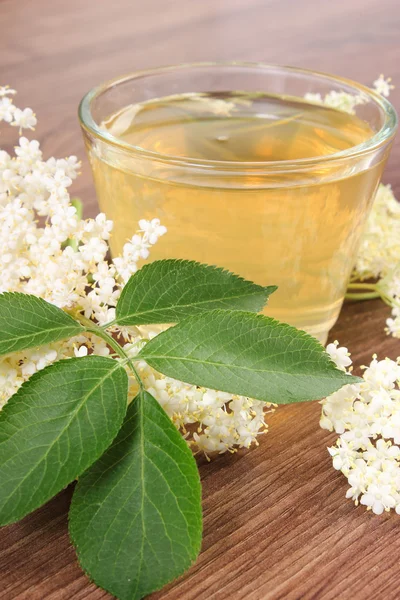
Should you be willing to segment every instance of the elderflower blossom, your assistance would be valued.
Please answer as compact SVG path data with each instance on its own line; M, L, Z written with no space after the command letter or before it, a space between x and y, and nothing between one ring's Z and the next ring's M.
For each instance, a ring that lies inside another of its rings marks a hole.
M0 292L18 292L34 294L63 309L82 314L102 325L114 321L117 301L126 282L139 267L138 262L148 259L152 247L167 230L157 218L139 221L139 229L123 247L122 255L108 262L109 241L113 224L102 212L94 219L81 220L72 204L68 190L78 173L80 164L76 157L43 159L39 142L21 137L13 155L0 149L0 262L2 269ZM137 366L145 386L161 404L193 449L209 453L231 451L238 447L249 448L267 428L264 418L265 412L273 410L272 405L247 398L182 383L158 373L142 361ZM104 341L86 332L74 338L11 354L0 358L0 409L29 377L57 360L94 354L104 356L110 355L110 349ZM11 100L16 91L0 86L0 120L21 128L34 128L36 119L31 109L18 109ZM112 326L112 332L123 340L126 353L133 358L148 340L158 333L153 329ZM137 382L127 369L130 384L129 401L137 394ZM220 111L227 107L217 104L214 108Z
M240 396L185 384L156 372L141 360L138 366L139 373L147 390L156 398L178 428L182 429L189 444L196 449L202 450L208 457L208 453L232 451L235 447L242 448L248 448L254 443L258 445L257 436L267 431L267 425L265 421L265 411L272 412L274 405Z
M380 184L364 232L351 279L356 280L374 279L379 281L375 286L377 292L392 309L392 316L386 320L386 332L396 338L400 338L400 205L394 196L390 186Z
M356 106L364 104L367 102L366 96L362 94L354 95L344 92L339 92L332 90L323 97L320 93L306 93L304 97L307 100L319 104L323 104L329 107L337 109L350 114L355 114L355 110Z
M391 274L398 265L400 258L400 206L393 193L390 185L381 184L377 191L371 211L364 230L354 269L353 277L362 280L384 278Z
M373 82L373 86L376 92L384 96L385 97L389 97L390 93L395 87L395 86L391 84L392 79L390 77L386 79L385 78L383 74L380 74L378 78Z
M364 93L352 94L343 91L337 92L339 91L332 90L323 96L319 93L307 93L303 96L308 101L328 106L353 115L356 113L355 108L368 102L368 98ZM381 74L373 83L373 89L378 93L385 97L389 96L391 91L395 86L391 84L391 77L385 79L384 75Z
M375 355L369 366L364 368L363 381L357 384L349 384L322 401L321 427L340 434L336 444L328 449L335 469L341 471L348 480L350 486L345 496L352 499L356 505L362 504L377 515L394 508L400 514L400 363L387 358L379 362ZM341 368L349 366L344 364L343 357L347 357L346 363L351 363L347 349L339 347L337 342L329 345L327 349L333 360L339 359L337 364Z

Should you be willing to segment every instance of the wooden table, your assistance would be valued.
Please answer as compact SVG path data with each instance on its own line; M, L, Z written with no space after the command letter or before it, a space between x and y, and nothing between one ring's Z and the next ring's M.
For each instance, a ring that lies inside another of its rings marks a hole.
M391 75L399 87L391 96L395 106L400 107L400 67L399 52L400 10L397 0L145 0L67 0L0 0L0 82L19 89L18 104L33 106L40 121L36 134L47 156L79 155L83 160L83 172L75 186L75 193L85 200L86 215L96 214L96 202L76 116L77 104L84 93L94 85L113 76L144 67L198 60L245 59L310 67L371 83L380 72ZM187 576L152 598L165 600L370 599L397 600L400 596L400 517L394 514L377 517L345 500L347 481L333 470L326 448L335 438L318 428L320 408L317 403L281 407L269 420L270 432L262 438L259 449L222 456L200 466L204 489L205 532L202 555ZM111 597L91 584L79 569L67 533L67 510L71 494L71 487L20 523L0 531L0 598L8 600L94 600ZM332 335L350 348L356 365L367 364L373 352L394 358L400 353L400 342L385 336L383 329L388 310L378 301L346 306ZM396 143L385 177L400 195L400 142ZM2 134L1 145L9 143L8 134Z

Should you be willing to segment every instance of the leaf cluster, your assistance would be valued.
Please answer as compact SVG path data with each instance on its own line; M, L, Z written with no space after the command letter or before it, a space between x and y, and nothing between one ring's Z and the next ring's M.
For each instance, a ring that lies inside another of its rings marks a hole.
M116 309L116 324L121 326L175 324L148 342L133 361L128 359L118 343L105 328L69 314L37 297L16 293L0 294L0 356L64 340L88 330L103 339L121 356L117 360L93 355L61 360L33 375L10 399L0 414L0 525L16 522L46 502L71 482L78 479L70 510L69 529L82 567L97 584L122 600L136 600L161 587L184 572L195 560L200 550L202 527L200 479L194 458L188 446L160 405L144 388L138 377L139 393L128 407L128 369L138 376L134 360L144 360L159 372L190 384L212 388L277 404L319 399L356 380L336 368L318 342L305 333L258 313L276 288L259 286L222 269L189 261L165 260L147 265L130 278L122 293Z

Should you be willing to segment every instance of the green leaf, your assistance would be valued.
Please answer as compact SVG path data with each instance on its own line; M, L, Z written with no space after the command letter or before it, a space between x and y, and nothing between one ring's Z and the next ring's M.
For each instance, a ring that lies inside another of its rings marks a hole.
M119 431L127 408L128 379L125 370L113 359L95 356L59 361L32 376L8 402L0 413L0 524L4 525L18 520L44 503L75 479L95 461L108 447Z
M246 396L269 402L280 404L323 398L337 390L347 383L354 383L359 380L337 369L321 345L309 335L286 324L280 323L271 318L246 312L217 310L188 318L149 341L137 357L144 360L155 369L166 375L188 383Z
M83 327L64 311L36 296L19 293L2 293L0 297L0 355L8 354L14 352L43 345L76 335L83 331Z
M116 309L116 319L119 325L140 325L156 323L175 323L188 316L217 308L258 312L263 308L270 294L276 290L276 286L262 287L220 268L183 260L160 260L146 265L130 278L123 290Z
M72 500L69 523L71 538L76 547L80 564L94 582L122 600L139 599L164 585L184 572L197 557L201 544L201 492L199 476L194 458L186 443L157 401L148 392L141 392L129 407L125 422L117 438L107 452L80 478Z

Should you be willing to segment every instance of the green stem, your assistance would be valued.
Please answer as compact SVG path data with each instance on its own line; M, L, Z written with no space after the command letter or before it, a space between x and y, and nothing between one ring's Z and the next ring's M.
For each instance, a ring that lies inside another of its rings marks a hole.
M120 357L126 361L135 377L138 383L140 390L144 389L143 383L131 359L118 342L101 327L97 325L92 321L88 319L82 315L78 315L77 318L85 328L86 332L90 332L104 340Z
M348 285L348 289L368 289L376 291L377 285L376 283L370 284L372 283L349 283Z
M385 304L392 308L393 308L393 304L390 298L386 296L383 292L379 292L380 297ZM378 289L379 291L379 286Z
M111 327L116 324L117 324L117 320L115 319L103 325L99 326L102 330L105 330Z
M72 198L70 202L73 207L75 207L76 211L76 215L79 221L80 219L81 221L83 214L83 204L81 200L79 198L75 197L73 198Z
M347 292L345 295L345 298L350 300L359 301L374 299L381 297L382 294L380 292L377 283L368 283L360 282L356 283L351 281L348 285ZM351 293L351 290L360 290L360 292ZM361 290L372 290L362 292Z
M76 211L76 215L79 221L82 220L83 212L83 205L82 201L78 198L74 197L76 198L72 198L70 202L73 207L75 207ZM64 247L71 246L75 252L78 250L78 246L79 244L77 240L73 239L68 239L64 245Z
M364 300L375 299L380 297L380 294L377 292L368 292L364 293L346 293L345 296L346 299L358 301Z
M357 301L367 300L379 298L386 304L390 307L393 307L393 302L385 293L380 287L379 282L375 283L353 283L349 282L347 290L372 290L365 292L360 292L352 293L351 291L346 293L345 296L346 299Z

